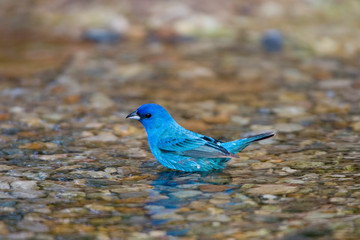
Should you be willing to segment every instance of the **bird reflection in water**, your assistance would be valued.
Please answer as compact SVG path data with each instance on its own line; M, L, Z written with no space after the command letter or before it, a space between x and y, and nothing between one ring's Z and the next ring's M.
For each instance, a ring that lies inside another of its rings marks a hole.
M201 185L225 185L230 187L221 192L229 195L237 186L231 186L231 176L228 174L220 171L197 173L188 173L177 171L162 171L157 174L157 178L152 181L153 188L150 192L148 201L145 207L147 209L151 219L152 225L161 228L162 225L170 221L174 221L173 229L168 229L167 233L168 235L179 236L186 234L188 230L189 224L185 222L186 217L181 212L181 208L191 208L191 203L195 201L200 201L206 203L214 194L214 192L209 192L201 191ZM192 222L191 225L196 224Z

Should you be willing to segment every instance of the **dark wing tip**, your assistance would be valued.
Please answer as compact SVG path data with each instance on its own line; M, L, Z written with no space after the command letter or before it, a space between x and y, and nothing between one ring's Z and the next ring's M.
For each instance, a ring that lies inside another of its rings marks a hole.
M240 157L234 154L230 153L229 156L232 158L240 158Z
M266 139L274 136L276 132L274 131L270 131L272 132L267 132L260 134L248 137L247 139L249 139L251 141L258 141Z

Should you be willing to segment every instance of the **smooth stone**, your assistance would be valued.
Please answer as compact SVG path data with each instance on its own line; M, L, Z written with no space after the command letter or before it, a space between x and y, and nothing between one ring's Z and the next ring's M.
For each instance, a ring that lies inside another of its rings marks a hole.
M258 163L253 163L251 166L252 168L256 170L259 169L265 169L274 168L276 165L272 163L268 162L260 162Z
M83 141L92 142L114 142L118 140L118 138L114 135L112 133L106 132L101 132L101 133L95 136L90 136L82 138Z
M19 190L27 190L38 189L37 185L37 181L15 181L10 184L12 189Z
M0 236L3 236L9 234L9 230L7 225L2 221L0 221Z
M85 208L89 209L89 210L97 212L100 211L113 211L116 209L112 206L106 206L98 204L87 204L89 205L85 205Z
M14 196L11 196L10 193L6 192L4 192L0 191L0 199L3 199L14 198Z
M176 198L188 198L197 196L202 194L202 192L201 191L191 190L183 190L185 191L181 191L170 193L170 195Z
M14 240L18 240L29 239L33 239L33 238L35 234L34 232L30 232L20 231L22 232L17 232L11 233L6 236L7 238L5 239Z
M90 98L90 107L96 109L107 109L112 107L115 105L114 102L105 94L100 92L93 94Z
M4 165L0 165L0 172L5 171L6 171L10 170L14 168L13 166Z
M47 232L49 231L49 227L41 223L28 220L21 220L23 221L19 222L17 226L21 229L30 231L35 232Z
M228 186L220 185L215 185L210 184L206 185L201 185L197 188L203 192L222 192L229 189L229 187Z
M117 169L113 167L108 167L104 169L104 173L105 172L109 174L117 172Z
M12 196L16 197L17 198L23 198L27 199L41 198L47 195L46 194L44 191L25 190L20 191L22 192L16 191L12 192Z
M291 184L304 184L305 182L305 181L297 179L286 179L285 182Z
M274 127L277 131L284 133L288 133L297 132L302 130L305 128L302 125L294 123L277 123L279 124L275 124Z
M166 236L166 232L164 231L157 230L153 230L149 232L149 236L152 238L164 238Z
M180 78L187 79L193 79L208 78L212 78L215 76L214 72L210 69L205 67L197 66L190 69L188 69L180 70L178 74Z
M259 185L253 188L248 189L247 192L248 194L257 195L269 194L276 195L287 194L297 192L299 188L295 186L286 185L280 184L265 184L263 185Z
M234 115L229 118L231 118L231 122L238 124L242 126L244 126L250 123L250 118L238 116L236 115Z
M41 160L48 161L52 161L62 159L66 159L68 156L68 154L55 154L51 155L39 155L37 158Z
M309 169L318 168L324 166L325 164L324 162L308 161L304 161L298 160L300 161L289 161L285 163L290 166L292 168L305 169Z
M273 111L280 117L284 117L289 118L293 117L305 115L306 111L305 109L301 107L292 106L288 106L286 107L279 107L274 109Z
M298 171L298 170L290 168L291 167L283 167L281 170L291 174L292 173L294 173Z
M181 215L171 212L172 213L162 213L151 215L152 220L153 219L162 220L180 220L178 221L184 220L184 217Z
M10 187L9 183L1 181L0 184L0 189L10 189Z

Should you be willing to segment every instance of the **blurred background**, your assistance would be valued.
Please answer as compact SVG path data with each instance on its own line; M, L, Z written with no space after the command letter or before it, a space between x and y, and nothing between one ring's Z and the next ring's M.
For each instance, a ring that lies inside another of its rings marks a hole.
M116 50L126 48L128 44L155 44L153 51L161 51L162 45L174 45L203 40L218 41L245 51L260 51L264 49L269 52L292 51L299 55L335 57L345 59L358 57L360 47L359 34L359 2L355 0L300 0L281 1L262 0L248 1L234 0L224 1L208 0L204 2L185 1L141 0L130 1L125 0L89 1L77 0L73 1L61 0L44 1L40 0L28 0L20 1L1 0L0 5L0 32L1 36L0 49L0 71L2 77L17 77L26 76L50 69L57 69L80 50L97 47L93 44L111 45Z

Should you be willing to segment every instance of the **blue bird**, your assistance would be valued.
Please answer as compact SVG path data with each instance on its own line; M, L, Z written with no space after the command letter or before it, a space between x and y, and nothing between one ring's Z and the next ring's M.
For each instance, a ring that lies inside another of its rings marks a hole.
M224 142L191 131L184 128L178 124L162 106L155 104L144 104L135 111L129 114L126 118L139 120L146 130L151 151L157 160L165 167L186 172L202 172L226 168L225 167L226 162L233 158L240 158L234 154L239 152L252 142L262 140L274 136L274 132L269 132L229 142Z

